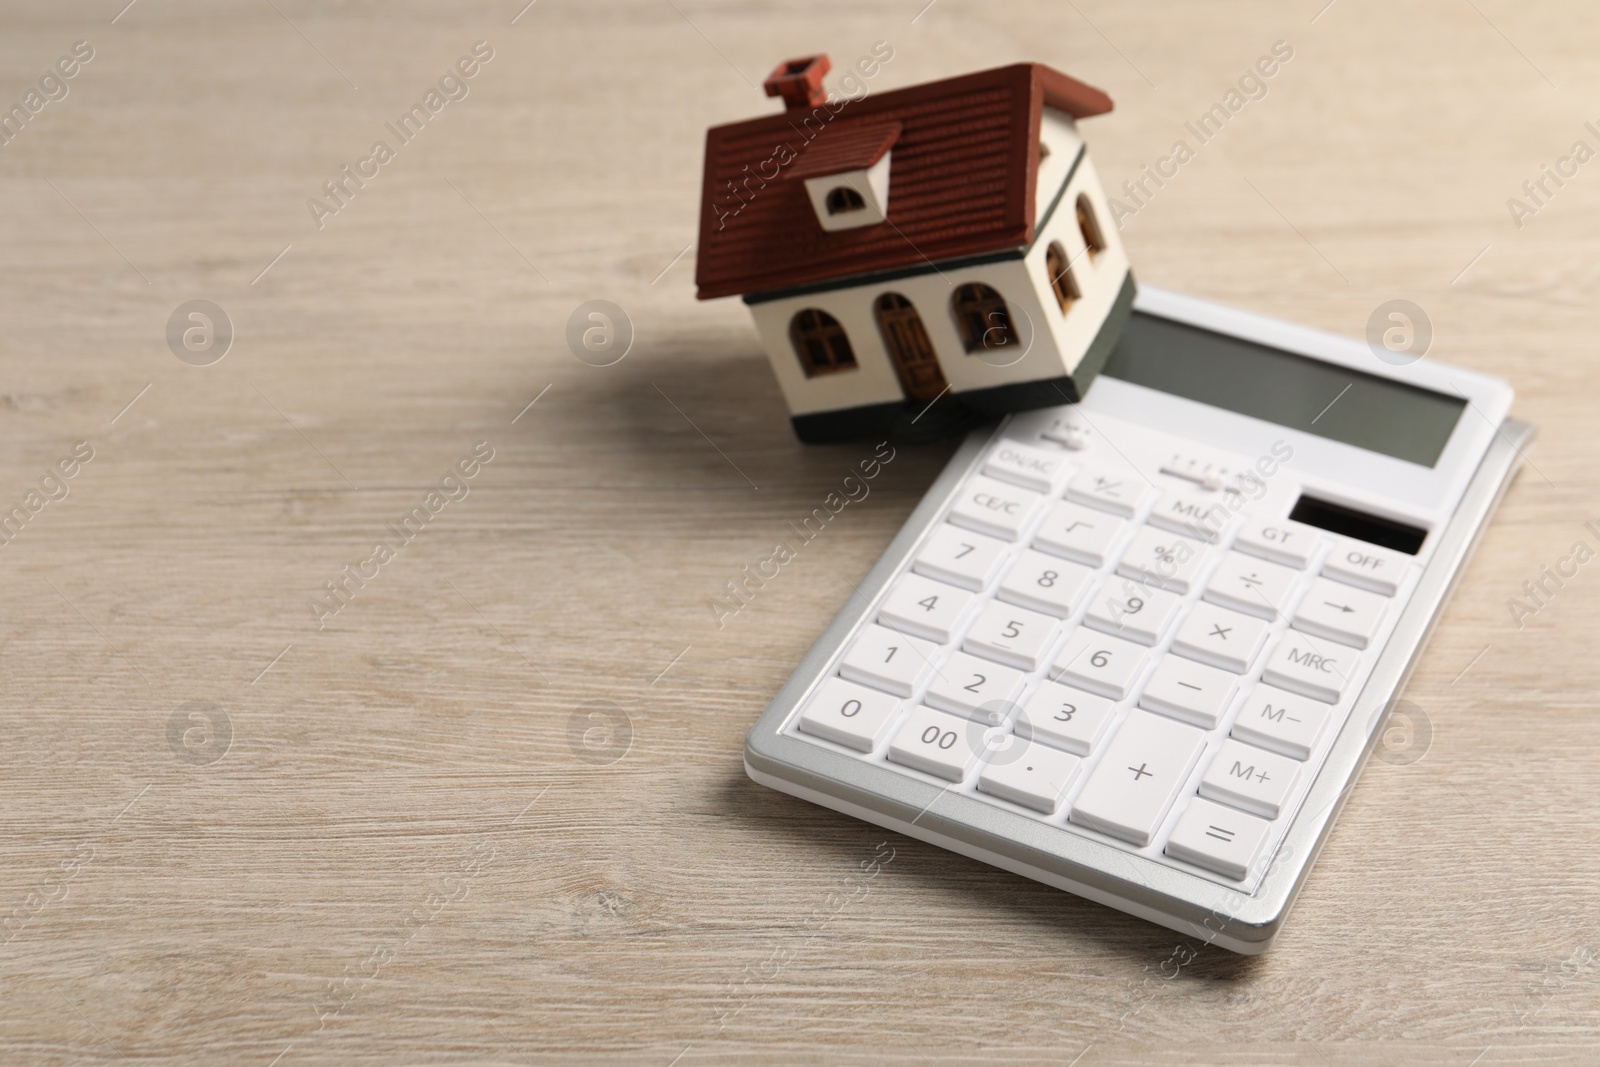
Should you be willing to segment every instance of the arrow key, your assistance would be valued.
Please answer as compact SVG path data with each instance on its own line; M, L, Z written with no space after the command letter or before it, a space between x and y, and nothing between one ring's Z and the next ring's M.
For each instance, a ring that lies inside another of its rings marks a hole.
M1368 648L1383 619L1388 601L1383 597L1319 577L1313 583L1295 611L1293 626L1302 632L1360 649Z

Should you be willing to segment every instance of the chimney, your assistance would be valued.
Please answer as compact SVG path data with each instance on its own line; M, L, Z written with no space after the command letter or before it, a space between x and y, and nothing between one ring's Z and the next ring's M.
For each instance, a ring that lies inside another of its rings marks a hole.
M822 86L822 78L831 68L831 63L826 53L790 60L779 65L764 82L764 88L767 96L780 96L788 110L816 107L825 101L826 93Z

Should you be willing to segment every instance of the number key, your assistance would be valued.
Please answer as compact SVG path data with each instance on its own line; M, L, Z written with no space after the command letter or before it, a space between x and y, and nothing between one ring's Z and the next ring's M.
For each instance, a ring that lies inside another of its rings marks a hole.
M970 592L915 574L907 574L900 578L880 609L879 618L884 625L927 639L943 643L950 641L957 624L973 598Z
M1142 587L1130 580L1110 575L1093 596L1084 622L1096 630L1147 645L1158 643L1181 608L1181 598L1158 589Z
M1136 644L1081 628L1071 634L1052 665L1051 680L1079 687L1118 701L1127 696L1146 661L1148 650Z
M1058 621L1051 616L1001 603L991 602L982 611L969 630L962 644L963 651L973 653L1027 671L1035 670L1042 664L1057 631Z
M1076 609L1094 574L1089 568L1032 550L1025 550L1008 572L997 593L1000 600L1061 618L1071 615Z
M973 722L920 705L910 713L890 743L888 757L891 761L920 770L952 782L961 782L975 762L988 728Z
M900 707L902 702L892 696L833 677L825 681L809 701L798 722L799 729L803 732L830 740L862 752L871 752L880 740L890 720Z
M1114 701L1047 681L1026 702L1014 725L1015 734L1083 756L1089 755L1104 735L1110 723L1115 706Z
M925 700L931 706L992 724L997 724L1010 719L1016 710L1015 700L1022 687L1024 675L1020 672L993 662L959 652L953 654L931 682Z
M987 587L997 572L1006 547L1005 542L947 524L940 524L923 546L913 566L914 572L976 592Z
M841 662L840 675L848 680L858 682L903 697L909 697L932 670L933 660L938 646L877 625L865 627Z

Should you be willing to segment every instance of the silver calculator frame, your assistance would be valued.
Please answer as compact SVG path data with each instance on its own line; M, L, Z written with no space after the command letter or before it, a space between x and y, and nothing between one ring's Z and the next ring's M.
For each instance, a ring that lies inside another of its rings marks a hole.
M1457 581L1522 461L1522 450L1535 436L1532 425L1508 418L1502 422L1452 516L1440 532L1433 553L1330 752L1255 891L1249 894L1005 809L780 732L824 677L824 672L872 616L854 599L845 605L747 735L745 769L755 782L1067 891L1241 954L1263 953L1277 935L1346 798L1387 723L1395 698L1402 692ZM875 605L1004 428L1003 422L971 432L858 589L867 606Z

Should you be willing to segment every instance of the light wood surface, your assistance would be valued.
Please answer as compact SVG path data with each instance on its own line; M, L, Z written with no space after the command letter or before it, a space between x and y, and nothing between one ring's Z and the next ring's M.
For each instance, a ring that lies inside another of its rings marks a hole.
M414 2L10 0L0 6L0 102L8 107L81 39L96 55L0 154L0 512L17 505L80 440L94 455L1 551L0 1062L61 1063L924 1064L1582 1064L1600 1061L1598 563L1588 563L1519 628L1506 604L1600 519L1593 345L1600 163L1587 164L1518 228L1505 201L1582 139L1599 149L1600 27L1582 3L980 3L958 0L788 4L710 0ZM817 50L849 62L883 39L895 49L875 89L1031 58L1108 89L1118 109L1083 126L1108 186L1137 176L1279 39L1295 56L1123 229L1140 279L1359 337L1379 303L1410 298L1431 316L1436 358L1509 377L1542 437L1442 621L1408 693L1432 727L1423 759L1369 765L1274 950L1252 961L753 785L741 768L742 736L915 504L950 450L902 448L876 484L720 629L710 603L837 485L861 449L800 447L742 304L694 301L692 248L704 128L771 109L758 84L777 60ZM480 39L495 53L453 102L319 230L306 205ZM310 604L482 440L494 458L322 628ZM623 306L637 339L616 366L580 363L563 339L569 314L590 298ZM167 318L193 298L220 304L237 334L220 363L191 367L167 349Z

